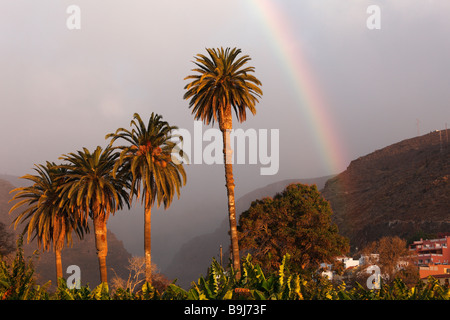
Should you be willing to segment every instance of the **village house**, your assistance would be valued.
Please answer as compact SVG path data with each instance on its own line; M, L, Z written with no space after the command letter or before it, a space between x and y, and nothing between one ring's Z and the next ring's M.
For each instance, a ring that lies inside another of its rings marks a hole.
M354 268L364 264L368 261L368 257L363 255L357 260L352 259L354 258L344 256L335 258L335 261L339 261L343 263L344 267L344 270L346 270ZM322 263L320 266L322 271L321 275L326 277L330 280L336 279L336 275L334 271L332 271L332 269L333 265L331 264ZM372 256L376 259L378 258L378 254L372 254ZM337 278L341 279L341 276Z
M410 254L408 259L404 261L399 261L397 268L400 269L406 267L409 263L413 263L419 270L419 275L422 280L426 281L429 276L431 276L438 280L441 285L449 285L450 279L450 235L436 239L421 239L409 245L409 250ZM347 257L338 257L334 260L342 262L344 266L344 270L346 270L365 265L372 265L377 263L378 259L378 254L371 254L369 255L363 255L357 260ZM324 263L321 264L322 276L326 276L328 279L333 280L341 279L343 277L336 277L336 273L332 269L333 265Z
M421 239L418 241L414 241L409 247L413 263L418 266L420 278L424 280L431 276L439 280L440 284L448 285L450 278L450 236L445 236L444 238L432 239Z

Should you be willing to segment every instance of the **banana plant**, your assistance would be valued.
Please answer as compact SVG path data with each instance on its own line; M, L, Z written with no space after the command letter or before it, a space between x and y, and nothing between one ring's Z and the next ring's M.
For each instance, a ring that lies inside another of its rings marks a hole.
M51 283L50 281L41 286L35 284L34 275L33 259L37 256L36 250L28 260L24 258L23 243L23 238L21 235L17 241L17 248L14 260L10 263L8 263L2 259L0 262L0 300L44 300L48 299L47 289Z
M81 286L79 289L75 288L71 288L73 289L68 288L66 281L62 278L59 278L58 285L54 297L55 300L90 300L92 297L91 292L92 294L91 289L87 286Z
M232 298L232 290L236 283L236 279L234 275L234 271L229 272L225 271L223 267L219 264L215 258L213 258L211 265L208 269L206 277L201 276L197 283L193 283L191 288L188 292L188 298L192 298L200 300L224 300Z

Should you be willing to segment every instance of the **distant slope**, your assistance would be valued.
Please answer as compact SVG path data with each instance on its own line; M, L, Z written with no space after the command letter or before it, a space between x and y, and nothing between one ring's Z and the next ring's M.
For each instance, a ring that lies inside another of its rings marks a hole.
M333 218L342 234L350 238L352 247L363 247L367 242L375 240L383 236L390 236L397 235L406 239L421 231L428 233L450 232L450 187L449 183L450 175L450 146L447 140L449 131L442 130L414 138L405 140L376 151L351 162L345 171L327 182L323 192L324 197L330 201L334 212Z
M16 176L4 174L0 174L0 180L3 180L9 182L12 186L17 187L21 187L26 186L30 184L30 181L25 179L21 179L21 178Z
M219 247L223 245L223 255L224 265L229 261L227 256L230 239L228 234L229 228L229 224L227 216L227 212L224 212L224 219L220 225L211 233L198 236L186 242L175 256L172 262L166 270L161 270L171 279L178 278L177 284L187 288L191 282L197 280L200 275L206 273L206 269L210 264L214 256L218 261ZM278 192L282 191L286 186L292 183L316 184L319 190L324 187L326 181L332 176L324 177L310 179L292 179L280 181L255 190L243 196L236 201L236 207L237 219L243 211L248 209L254 200L269 196L273 196Z
M91 227L91 232L81 241L74 236L74 242L73 247L65 247L62 253L63 274L67 277L70 275L65 272L69 265L78 265L81 270L81 281L83 285L88 284L92 288L100 283L93 228ZM114 271L121 277L125 279L128 277L128 260L132 255L125 250L122 242L117 239L113 233L108 230L107 238L108 240L108 255L107 259L108 269L108 278L112 279L115 274ZM11 198L10 191L15 187L8 181L0 179L0 221L6 225L9 232L14 234L15 239L23 229L24 225L19 225L16 231L10 226L15 216L8 215L8 213L13 203L8 203ZM48 252L39 252L39 259L35 264L38 283L44 283L50 280L55 284L56 277L55 260L53 251ZM26 256L31 256L33 252L38 247L34 241L27 245L25 239L24 249ZM12 182L21 181L11 176L7 179Z

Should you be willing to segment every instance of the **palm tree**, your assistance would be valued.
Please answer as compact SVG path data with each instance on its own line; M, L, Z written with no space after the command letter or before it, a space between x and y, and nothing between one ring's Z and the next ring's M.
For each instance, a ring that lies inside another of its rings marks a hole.
M61 159L68 163L59 166L67 170L65 182L59 189L62 195L67 201L68 206L72 211L79 212L80 220L85 222L89 216L93 221L95 236L95 241L99 264L101 283L107 283L107 275L106 258L108 250L107 241L107 223L110 213L113 213L127 205L129 209L128 190L129 184L125 176L121 170L118 175L113 176L114 167L119 154L109 147L102 149L99 145L92 154L86 147L81 151L62 156Z
M60 196L58 189L63 181L65 170L57 167L55 163L46 162L46 165L36 165L35 171L38 175L26 175L20 178L29 180L33 182L31 186L16 188L10 193L17 192L10 201L20 200L11 208L9 214L21 207L26 207L14 220L14 228L17 228L18 224L28 221L23 230L23 234L27 233L27 241L37 238L38 247L48 251L52 246L55 253L57 280L63 277L61 257L61 252L64 246L64 241L66 238L68 243L72 243L72 231L75 231L79 238L82 239L85 231L89 231L88 226L81 224L74 211L69 210L66 202L64 202Z
M198 68L192 69L199 74L187 76L184 80L192 80L185 88L184 99L190 99L189 105L196 120L201 119L206 124L218 122L223 135L223 146L226 185L228 198L228 208L231 243L233 258L233 266L236 271L236 276L240 278L240 264L236 222L234 191L235 187L231 163L232 155L230 140L230 132L232 128L232 111L234 111L240 123L246 120L246 109L248 108L252 114L256 113L255 104L262 95L262 90L258 87L262 83L250 73L254 71L254 67L245 67L246 63L251 59L246 55L238 58L241 49L221 49L206 49L210 57L201 54L197 55L194 63Z
M123 170L131 173L131 183L130 200L135 196L138 198L142 195L141 202L145 204L144 223L144 243L146 270L146 280L150 285L152 282L151 259L151 208L156 200L158 208L163 203L165 208L169 207L173 199L175 191L179 199L180 193L180 189L186 182L186 174L182 164L176 163L172 161L171 154L177 144L172 141L172 131L178 128L175 126L170 126L167 121L162 121L162 116L152 113L147 124L144 123L139 114L135 113L130 125L134 127L131 131L123 128L117 129L115 133L107 134L106 139L111 138L110 146L119 138L123 139L128 142L128 146L121 146L115 147L121 150L120 158L115 167L123 165Z

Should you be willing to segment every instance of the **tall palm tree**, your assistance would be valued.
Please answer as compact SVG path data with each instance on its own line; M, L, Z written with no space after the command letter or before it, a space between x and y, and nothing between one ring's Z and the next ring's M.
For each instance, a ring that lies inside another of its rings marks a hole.
M117 175L113 176L114 167L119 154L109 147L103 149L99 146L91 153L88 149L84 148L76 153L70 153L60 158L68 163L60 166L62 168L67 170L65 182L59 189L62 195L67 201L68 207L75 212L79 212L80 220L85 222L89 216L93 221L95 236L95 242L99 264L101 283L107 283L107 275L106 258L108 250L107 241L107 222L110 214L113 213L127 205L129 209L128 192L129 183L121 170Z
M84 232L89 230L87 225L83 225L76 216L76 212L71 211L61 197L58 189L63 181L65 170L57 167L55 163L47 162L46 165L36 165L35 171L38 175L26 175L20 178L29 180L34 183L30 186L17 188L11 191L16 193L10 201L21 200L14 205L10 210L11 213L21 207L26 207L14 220L14 228L17 228L18 224L28 221L23 230L23 234L27 232L27 241L37 238L38 247L48 251L52 246L55 253L56 267L56 275L58 279L63 277L61 256L61 252L64 246L64 241L66 238L68 243L72 243L72 230L76 233L81 240L84 236Z
M230 132L232 128L232 110L240 122L246 121L246 110L249 109L252 114L256 113L255 104L262 95L261 82L251 74L255 69L245 65L250 59L249 55L238 57L242 50L235 48L206 49L210 57L201 54L197 55L194 63L198 68L192 69L199 74L186 76L185 80L192 80L185 88L184 99L190 99L189 105L196 120L200 119L206 124L218 122L223 135L223 147L226 185L228 198L228 208L233 264L237 277L240 277L240 262L236 223L234 189L235 187L232 168L232 153L230 141Z
M145 204L144 223L144 243L146 270L146 281L150 284L152 283L151 260L151 209L156 200L158 208L163 203L165 208L169 207L173 199L175 193L180 197L180 189L186 182L186 174L183 165L172 161L171 154L177 144L173 140L172 131L178 128L175 126L170 126L167 122L162 120L162 116L152 113L147 124L144 123L139 114L135 113L130 124L133 128L131 131L123 128L117 129L115 133L107 134L106 139L111 138L110 146L118 139L124 139L129 145L115 147L121 150L120 158L115 167L123 165L123 170L131 173L131 184L130 199L136 196L137 198L141 197L141 202Z

